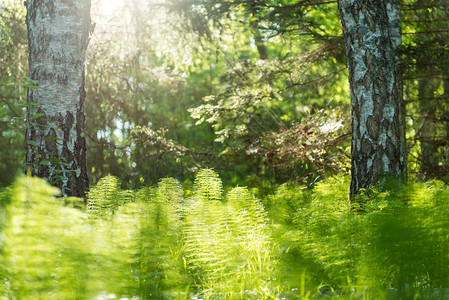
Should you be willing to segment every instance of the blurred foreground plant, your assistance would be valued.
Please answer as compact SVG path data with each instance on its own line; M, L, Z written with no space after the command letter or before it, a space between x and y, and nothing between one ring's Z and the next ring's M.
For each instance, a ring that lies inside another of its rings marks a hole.
M40 179L23 176L17 179L14 185L0 193L1 254L0 259L1 297L17 299L89 299L105 297L151 299L197 298L218 299L319 299L325 297L376 299L447 299L449 283L449 190L440 182L402 184L387 182L377 188L360 195L356 203L349 201L348 176L335 176L316 184L312 190L296 184L282 184L273 195L266 195L259 201L246 187L224 188L219 175L210 169L203 169L194 182L194 191L184 191L178 181L172 178L162 178L157 187L147 187L135 192L121 190L115 177L107 176L91 189L86 211L72 207L83 200L58 197L60 192Z

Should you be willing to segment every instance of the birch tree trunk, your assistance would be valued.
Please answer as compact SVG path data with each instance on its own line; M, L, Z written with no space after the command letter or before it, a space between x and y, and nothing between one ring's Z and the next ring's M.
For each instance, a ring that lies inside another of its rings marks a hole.
M351 184L350 191L351 195L357 194L362 188L366 188L376 184L384 175L391 175L400 179L405 179L406 173L405 112L402 96L402 74L399 57L396 51L401 42L401 29L399 0L339 0L338 4L346 48L350 87L352 116L352 135Z
M90 0L26 0L27 15L26 20L28 31L29 55L29 77L37 82L39 89L29 88L28 93L28 102L26 144L26 172L31 171L32 175L47 178L49 182L61 188L64 195L83 197L89 186L86 161L86 143L84 135L85 124L84 103L85 99L84 78L84 64L91 26L90 11Z

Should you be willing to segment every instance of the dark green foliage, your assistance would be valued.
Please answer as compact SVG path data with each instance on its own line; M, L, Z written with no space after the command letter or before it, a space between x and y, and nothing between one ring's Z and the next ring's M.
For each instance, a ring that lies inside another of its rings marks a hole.
M447 116L449 112L449 74L448 19L449 15L448 8L448 1L434 1L424 0L414 1L407 0L402 3L404 9L402 16L404 33L402 50L403 54L404 78L404 98L410 118L414 122L409 122L409 126L415 132L410 137L410 158L409 171L418 171L417 177L428 180L435 178L448 181L449 165L448 139L449 135L449 120Z

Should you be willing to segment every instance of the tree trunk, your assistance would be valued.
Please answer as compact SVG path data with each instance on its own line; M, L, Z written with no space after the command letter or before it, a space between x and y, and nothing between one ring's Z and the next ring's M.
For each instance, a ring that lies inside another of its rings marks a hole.
M371 187L387 174L400 179L406 179L405 111L402 96L402 72L400 66L400 60L396 51L401 42L401 33L399 0L339 0L338 3L346 48L350 87L352 115L352 124L351 195L357 194L361 189Z
M28 92L28 102L26 144L26 171L35 176L46 178L51 183L61 188L64 195L84 197L89 187L89 180L87 175L86 154L86 143L84 135L85 124L84 103L85 99L84 78L84 64L91 26L90 11L90 0L26 0L29 53L29 77L37 82L39 89L30 88Z
M262 35L257 27L258 26L254 26L253 31L254 38L256 46L258 51L259 57L262 60L267 60L268 58L268 52Z
M426 180L433 178L437 178L439 174L439 169L437 155L439 146L436 140L437 123L436 120L436 102L434 101L435 93L438 88L433 79L429 77L425 77L419 80L418 88L419 106L420 114L423 118L423 121L419 136L421 151L421 171L424 175Z
M444 172L448 172L446 176L449 176L449 111L446 110L447 114L445 115L447 116L445 120L446 141L444 153L444 157L443 168ZM446 99L446 103L449 103L449 78L445 78L443 81L443 85L444 91L443 97Z

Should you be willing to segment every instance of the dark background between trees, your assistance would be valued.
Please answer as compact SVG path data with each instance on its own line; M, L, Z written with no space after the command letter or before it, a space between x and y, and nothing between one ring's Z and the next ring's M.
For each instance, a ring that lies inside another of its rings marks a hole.
M108 174L119 177L122 183L131 187L154 183L166 175L185 180L202 167L213 167L228 183L259 184L295 180L311 185L324 175L349 171L349 91L344 46L336 1L243 1L133 0L126 3L106 16L101 3L93 1L92 18L96 23L95 32L89 45L86 72L88 165L92 183ZM448 1L402 1L402 47L404 86L404 99L406 103L407 145L410 176L420 179L449 179L449 89L448 42L449 30ZM1 3L0 14L0 102L0 185L7 186L22 169L24 152L24 125L26 89L14 83L27 81L27 40L25 22L25 10L20 1Z

